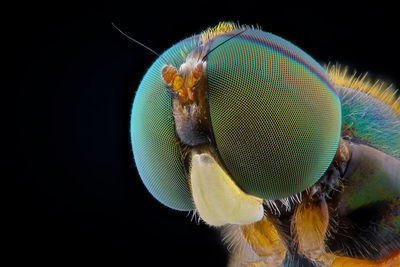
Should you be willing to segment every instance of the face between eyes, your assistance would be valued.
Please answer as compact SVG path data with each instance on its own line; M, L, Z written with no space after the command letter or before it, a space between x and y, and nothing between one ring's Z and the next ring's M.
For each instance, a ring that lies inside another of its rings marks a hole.
M316 182L332 161L340 137L340 106L329 82L324 80L322 68L301 50L281 38L256 30L249 30L222 45L208 54L214 48L238 31L224 32L198 42L189 52L184 61L177 66L156 64L148 72L156 78L156 68L159 76L152 81L145 77L135 99L132 117L132 140L134 153L140 175L147 188L158 200L170 207L180 209L182 203L195 208L206 223L216 226L227 224L248 224L259 220L264 216L263 200L289 197L306 189ZM163 120L162 125L173 125L167 132L171 141L161 145L166 135L157 135L154 130L160 131L158 120ZM158 91L165 95L161 109L154 98L149 107L149 92ZM135 108L149 110L156 114L151 118L135 112ZM142 151L159 145L158 155ZM163 168L168 172L175 168L176 172L166 177L162 176ZM167 54L174 56L174 47ZM167 164L161 165L160 157ZM179 44L175 51L180 51Z
M205 68L205 62L196 62L191 64L189 63L184 63L181 67L179 73L176 68L170 65L165 65L162 69L162 76L165 82L171 90L178 94L181 100L182 104L189 101L193 102L197 99L196 96L196 90L195 86L202 76L203 72Z

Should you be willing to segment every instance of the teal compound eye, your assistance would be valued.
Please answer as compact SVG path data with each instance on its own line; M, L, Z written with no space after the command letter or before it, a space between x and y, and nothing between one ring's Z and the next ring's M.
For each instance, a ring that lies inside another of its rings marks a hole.
M218 33L203 33L182 41L167 50L162 57L179 68L193 51L208 49L207 57L201 58L205 63L205 80L207 91L207 104L212 144L217 152L220 161L234 182L246 193L265 199L279 199L296 194L313 185L321 176L329 166L335 154L339 141L341 126L341 106L333 85L322 67L307 54L289 42L275 35L255 29L248 28L241 33L239 29ZM131 122L131 134L134 157L140 176L146 187L155 198L168 207L179 210L192 210L194 206L188 183L187 172L182 161L181 139L175 130L175 122L172 109L173 94L161 76L164 61L160 57L149 69L140 84L133 104Z
M184 168L182 163L179 142L175 135L174 124L171 105L171 92L161 77L161 72L162 68L165 64L163 58L167 59L171 62L175 62L178 65L183 63L184 59L180 52L189 49L193 49L195 44L195 38L191 38L182 41L167 50L161 57L156 60L146 73L141 82L135 96L131 116L131 138L134 157L139 174L144 184L149 191L158 201L171 208L184 211L194 209L192 198L190 193Z

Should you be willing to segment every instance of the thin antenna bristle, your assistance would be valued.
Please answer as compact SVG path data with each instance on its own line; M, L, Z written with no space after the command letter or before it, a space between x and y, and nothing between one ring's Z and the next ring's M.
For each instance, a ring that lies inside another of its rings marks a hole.
M236 34L230 37L226 40L221 43L207 53L202 59L204 62L204 60L208 55L219 47L227 42L232 39L243 33L248 29L246 28Z
M167 65L170 65L161 55L149 47L145 45L137 40L131 37L125 33L120 29L112 22L112 26L117 30L124 36L130 40L136 43L153 53L159 57L163 60L164 60Z

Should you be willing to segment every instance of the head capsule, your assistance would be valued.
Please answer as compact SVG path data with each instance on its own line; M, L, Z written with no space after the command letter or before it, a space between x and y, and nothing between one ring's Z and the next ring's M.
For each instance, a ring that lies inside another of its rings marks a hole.
M148 190L163 204L178 210L191 210L193 206L187 179L187 170L182 161L183 147L190 148L206 143L212 144L217 152L220 161L235 183L246 193L268 199L278 199L301 192L316 182L326 170L334 156L339 142L341 123L341 113L340 102L334 90L334 86L321 66L307 54L289 42L275 35L251 28L234 28L209 31L181 41L162 55L170 62L177 62L174 66L164 64L159 58L150 68L143 79L136 94L132 110L131 133L134 156L141 177ZM187 120L184 115L188 110L192 112ZM184 136L190 130L191 134Z

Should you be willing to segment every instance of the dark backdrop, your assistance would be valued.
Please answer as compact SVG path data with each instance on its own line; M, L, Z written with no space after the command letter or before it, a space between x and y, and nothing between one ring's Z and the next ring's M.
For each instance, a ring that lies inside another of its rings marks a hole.
M220 10L212 3L143 2L101 1L75 4L71 1L44 3L28 3L18 2L2 10L7 19L3 24L2 43L8 45L3 51L5 55L6 83L2 89L5 103L3 131L10 134L4 143L6 160L2 177L4 182L12 182L12 186L4 186L6 214L1 217L9 223L5 229L7 254L15 266L23 263L40 264L40 266L80 265L137 266L143 259L149 267L171 264L175 266L224 266L227 260L226 251L216 231L202 223L198 225L183 212L178 212L162 206L147 192L137 174L131 152L129 130L130 109L136 89L142 77L156 57L146 50L122 37L111 25L113 21L129 34L157 51L162 52L180 40L224 20L229 20L245 24L255 24L296 44L321 63L338 62L353 67L362 72L369 71L376 78L382 78L400 85L400 80L397 75L399 60L397 14L393 6L364 6L363 9L329 5L320 8L283 6L279 7L246 2L238 4L228 3Z

